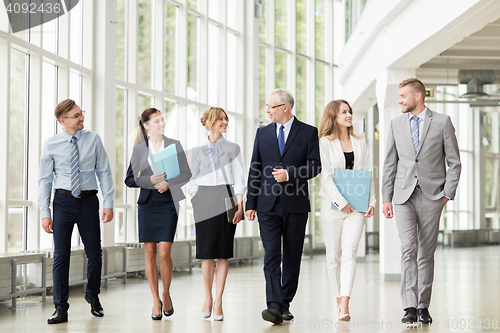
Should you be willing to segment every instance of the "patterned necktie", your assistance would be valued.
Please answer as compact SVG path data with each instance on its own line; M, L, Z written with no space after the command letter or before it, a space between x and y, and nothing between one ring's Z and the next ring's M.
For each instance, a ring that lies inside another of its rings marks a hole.
M284 127L284 125L281 125L280 128L278 137L278 141L280 153L281 156L283 153L284 148L285 144Z
M72 136L71 141L73 145L71 152L71 193L75 198L79 196L81 191L80 177L79 160L79 152L77 142L77 138L74 136Z
M415 151L417 154L419 147L419 125L418 123L419 119L416 115L411 118L412 122L411 127L411 131L412 139Z

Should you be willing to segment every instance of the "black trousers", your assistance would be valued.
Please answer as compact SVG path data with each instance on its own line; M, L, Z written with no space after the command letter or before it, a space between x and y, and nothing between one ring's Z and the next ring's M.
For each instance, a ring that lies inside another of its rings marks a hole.
M88 259L87 264L87 277L86 294L93 296L99 295L100 287L102 263L102 255L100 234L99 203L97 196L95 195L78 199L58 193L54 195L53 208L53 233L54 245L53 282L53 302L56 307L70 308L68 302L69 294L69 278L71 237L74 225L76 223L85 248L85 251Z
M273 304L279 305L282 311L288 307L296 293L298 283L305 232L308 217L308 213L294 214L289 213L285 210L280 196L278 196L274 205L271 211L263 213L258 212L258 217L260 233L265 251L264 264L264 271L266 282L266 298L268 307ZM283 266L281 269L281 262Z

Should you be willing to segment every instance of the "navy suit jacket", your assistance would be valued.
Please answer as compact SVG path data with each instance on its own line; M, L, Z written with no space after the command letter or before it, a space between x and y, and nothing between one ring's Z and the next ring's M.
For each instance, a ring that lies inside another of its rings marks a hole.
M149 144L147 139L145 141L133 147L133 151L130 163L124 183L129 187L141 188L137 204L145 203L149 198L151 191L157 191L149 178L154 174L148 162L148 154ZM191 177L191 172L183 149L179 141L164 136L164 148L175 143L179 162L180 175L174 178L168 180L169 186L169 191L162 193L165 197L165 201L170 201L179 202L186 198L181 187L187 183Z
M318 133L317 128L301 122L295 118L292 124L282 155L280 155L276 131L276 124L274 123L258 129L256 134L248 180L248 188L246 209L264 213L271 210L278 194L283 193L281 196L284 204L284 209L290 213L305 213L310 212L310 206L308 186L308 180L319 174L321 170ZM289 176L289 180L278 184L272 174L274 168L283 168L287 170Z

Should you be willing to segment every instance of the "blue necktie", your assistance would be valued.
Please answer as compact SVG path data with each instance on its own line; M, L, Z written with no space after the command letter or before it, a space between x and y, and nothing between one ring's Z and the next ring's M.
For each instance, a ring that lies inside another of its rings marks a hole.
M419 125L418 123L419 119L416 115L411 118L412 122L411 127L411 131L412 139L415 151L417 154L419 147Z
M281 156L283 153L284 148L285 144L284 127L284 125L281 125L280 128L278 137L278 141L280 153Z
M71 141L73 145L71 153L71 190L72 194L75 198L79 196L81 191L80 177L79 160L79 152L77 142L77 138L74 136L72 136Z

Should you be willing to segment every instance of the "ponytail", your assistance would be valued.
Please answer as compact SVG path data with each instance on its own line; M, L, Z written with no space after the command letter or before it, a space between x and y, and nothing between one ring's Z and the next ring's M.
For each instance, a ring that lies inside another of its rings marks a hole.
M159 112L162 112L157 109L153 108L149 108L145 110L144 110L139 120L139 124L136 137L134 141L134 146L139 144L146 140L148 136L147 132L144 126L144 123L148 122L150 119L151 115L152 115Z

